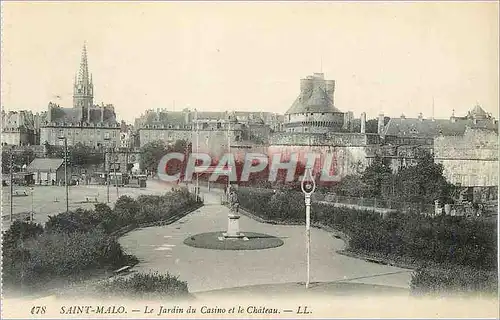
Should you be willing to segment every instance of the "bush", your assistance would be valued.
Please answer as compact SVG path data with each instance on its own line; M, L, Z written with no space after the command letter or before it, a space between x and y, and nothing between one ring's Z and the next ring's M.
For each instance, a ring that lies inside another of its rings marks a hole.
M102 229L98 229L85 233L80 232L66 233L46 233L35 239L25 241L22 246L8 255L6 261L13 268L10 272L4 273L4 281L11 283L22 283L28 286L37 286L58 278L77 276L85 271L92 269L102 269L120 266L125 257L119 244L116 240L106 235ZM25 257L18 257L23 252Z
M176 297L189 296L187 283L169 274L164 275L156 273L144 274L139 273L127 278L119 278L99 284L97 288L99 292L110 295L142 296L157 295L162 297L166 296L171 297Z
M186 190L181 189L173 191L161 196L149 195L142 195L138 197L137 202L139 209L135 218L136 223L145 223L166 220L178 213L184 211L196 203L195 198Z
M42 225L33 223L16 220L14 221L9 229L3 233L3 250L16 247L18 246L20 240L25 240L37 237L38 236L43 233L44 229L43 229Z
M460 268L454 267L437 270L429 268L421 268L417 269L412 276L411 287L413 293L417 295L424 294L442 294L451 291L455 293L468 293L479 292L496 295L498 290L498 275L496 271L488 271L462 267Z
M127 196L120 197L116 203L115 208L111 209L108 205L101 203L96 204L94 210L88 210L78 209L74 211L66 212L61 213L55 216L50 216L46 226L48 232L64 233L83 232L88 232L98 227L100 227L108 234L127 226L137 226L138 224L159 221L167 219L180 211L183 211L196 203L194 197L186 190L177 190L161 196L149 195L140 195L137 200Z
M124 196L119 198L113 210L105 204L96 204L94 211L79 209L49 217L45 230L41 225L17 221L3 234L4 246L2 250L5 282L12 285L22 284L33 287L40 286L57 277L79 277L89 271L100 269L118 268L124 265L133 265L138 262L135 257L125 255L120 245L110 233L126 226L134 226L141 223L158 221L168 219L196 203L194 197L186 190L181 190L168 193L162 196L141 196L137 201L129 197Z
M74 211L64 212L59 214L55 216L49 216L49 219L46 223L45 227L48 232L63 233L83 232L87 232L91 230L101 223L101 221L95 215L92 210L84 210L80 208Z
M378 213L331 206L313 202L311 210L311 222L317 222L343 232L349 236L349 251L380 257L402 263L409 262L416 266L431 264L446 266L452 265L470 270L461 275L448 276L439 280L446 273L434 273L429 277L438 284L445 287L454 286L465 288L489 288L492 277L486 275L497 269L497 247L496 224L488 221L467 219L463 217L440 216L435 218L417 214L392 213L385 217ZM266 220L289 223L305 221L305 211L304 196L301 192L291 191L279 191L244 188L240 188L238 192L241 207ZM419 271L415 283L423 283L421 278L428 275L427 271ZM478 287L470 286L474 281L482 284Z

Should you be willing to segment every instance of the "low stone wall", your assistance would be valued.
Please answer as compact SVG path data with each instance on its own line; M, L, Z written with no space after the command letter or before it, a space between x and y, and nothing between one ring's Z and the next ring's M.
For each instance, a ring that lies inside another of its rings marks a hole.
M337 203L325 201L318 201L318 203L335 207L339 207L352 209L357 210L366 211L377 212L375 213L385 214L397 212L398 211L394 209L382 208L372 207L355 205L353 204Z

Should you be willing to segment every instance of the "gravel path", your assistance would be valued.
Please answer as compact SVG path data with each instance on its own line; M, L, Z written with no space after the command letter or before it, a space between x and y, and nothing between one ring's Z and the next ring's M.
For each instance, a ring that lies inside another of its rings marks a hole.
M263 233L279 237L285 242L283 246L271 249L250 251L225 251L193 248L182 243L188 237L200 233L226 230L228 208L220 205L220 194L204 192L204 196L206 205L171 225L134 230L119 240L126 252L137 256L141 262L133 269L142 272L157 271L163 273L169 272L180 277L181 280L187 281L191 292L196 292L256 285L304 282L306 275L305 244L304 226L288 226L264 224L244 216L240 218L240 227L242 231ZM318 229L311 229L311 282L351 281L350 282L392 286L400 288L409 288L411 270L371 263L358 259L337 254L336 250L343 248L344 244L342 240L334 238L331 233Z

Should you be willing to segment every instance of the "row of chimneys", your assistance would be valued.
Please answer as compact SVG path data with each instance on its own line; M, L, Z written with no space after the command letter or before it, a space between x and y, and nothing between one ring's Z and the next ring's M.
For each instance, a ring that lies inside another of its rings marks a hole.
M384 126L384 118L385 120L384 114L380 113L378 117L378 134L383 134ZM361 115L361 128L360 132L362 133L366 133L366 114L364 111Z

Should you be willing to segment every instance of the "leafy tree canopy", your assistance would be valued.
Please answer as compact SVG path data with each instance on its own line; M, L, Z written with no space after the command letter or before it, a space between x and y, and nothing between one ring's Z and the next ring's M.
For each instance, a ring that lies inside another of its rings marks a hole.
M158 168L158 164L163 156L170 152L174 152L185 153L186 149L190 149L190 145L187 141L183 140L177 140L174 144L168 145L162 140L157 140L148 143L141 147L141 153L140 166L141 170L147 170L151 172L156 172Z
M382 186L384 182L392 177L392 171L390 167L385 164L383 160L380 156L376 155L371 164L367 167L365 171L362 175L361 180L367 187L367 196L376 198L382 196Z

